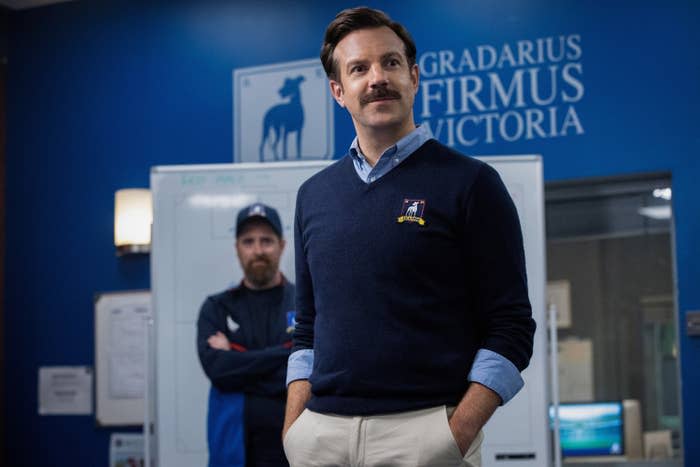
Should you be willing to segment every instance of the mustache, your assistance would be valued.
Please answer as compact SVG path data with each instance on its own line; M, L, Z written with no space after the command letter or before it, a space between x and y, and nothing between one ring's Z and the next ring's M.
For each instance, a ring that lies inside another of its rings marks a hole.
M394 90L383 87L380 87L375 89L371 92L365 95L360 98L360 104L365 105L377 100L386 99L401 99L401 96L399 92Z
M249 260L249 264L251 264L258 261L261 261L267 264L270 264L271 260L267 256L263 255L259 255Z

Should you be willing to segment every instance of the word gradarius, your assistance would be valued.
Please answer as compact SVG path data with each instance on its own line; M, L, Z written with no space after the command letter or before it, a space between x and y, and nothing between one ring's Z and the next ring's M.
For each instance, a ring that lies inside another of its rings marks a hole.
M471 146L499 141L514 142L522 139L551 138L584 134L584 128L575 106L584 97L585 91L583 80L582 48L580 35L571 35L518 41L512 44L506 43L500 46L484 45L463 49L459 54L451 50L429 51L420 55L418 63L422 77L417 111L423 125L427 125L433 136L449 145Z

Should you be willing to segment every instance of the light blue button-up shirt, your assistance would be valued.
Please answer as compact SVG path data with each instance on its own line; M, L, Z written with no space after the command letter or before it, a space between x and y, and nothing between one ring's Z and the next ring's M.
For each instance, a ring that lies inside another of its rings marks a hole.
M401 139L395 144L384 151L373 168L362 153L360 149L357 137L353 140L349 150L349 153L353 160L354 166L357 173L360 178L367 183L372 183L390 171L398 165L427 141L432 138L432 136L426 126L419 126L413 131Z
M520 373L512 362L499 354L487 349L480 349L477 353L471 369L467 376L468 380L482 384L497 393L505 403L514 397L524 384ZM357 175L366 183L371 183L388 173L432 137L426 126L419 126L413 131L385 150L373 168L361 152L356 136L350 147L349 153L352 158ZM289 356L287 375L287 385L295 380L308 379L312 372L314 357L314 349L303 349L294 352Z

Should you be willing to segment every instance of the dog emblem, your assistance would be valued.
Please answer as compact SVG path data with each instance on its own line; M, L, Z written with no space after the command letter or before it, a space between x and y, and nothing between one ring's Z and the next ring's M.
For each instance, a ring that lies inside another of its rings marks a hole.
M306 79L301 75L294 78L286 78L282 87L277 91L283 99L289 98L288 102L275 105L266 112L263 119L262 136L259 151L260 162L264 162L266 146L270 145L275 160L288 159L288 139L291 133L296 133L296 158L301 159L302 130L304 125L304 111L301 101L301 94L300 85ZM282 142L282 154L279 153L279 146Z
M412 222L417 223L422 226L425 225L425 220L423 219L423 215L426 203L425 200L408 199L404 199L401 210L400 215L397 219L397 223Z
M408 208L406 211L406 216L409 217L416 217L418 205L418 201L414 201Z

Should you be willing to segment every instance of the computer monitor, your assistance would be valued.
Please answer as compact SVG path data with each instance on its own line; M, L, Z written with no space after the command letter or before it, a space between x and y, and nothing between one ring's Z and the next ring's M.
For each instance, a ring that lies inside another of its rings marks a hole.
M559 407L560 439L563 457L573 458L577 457L606 456L624 456L624 419L623 402L560 403ZM550 407L550 419L553 428L554 418L554 408Z

